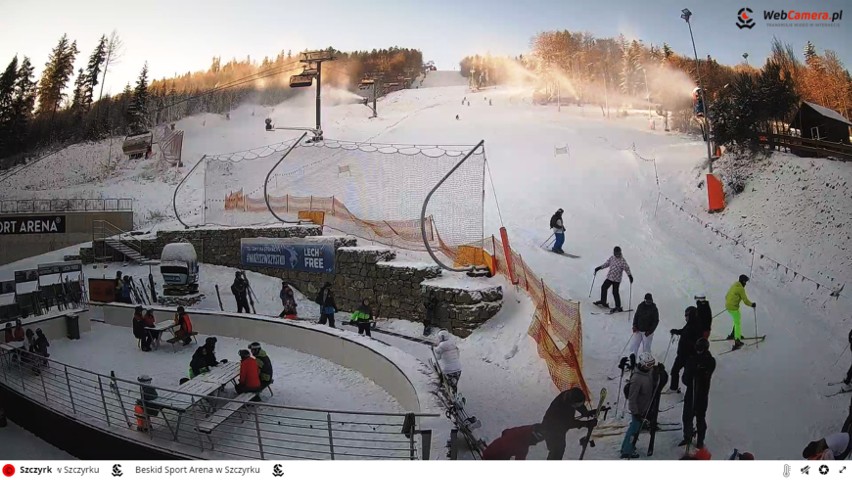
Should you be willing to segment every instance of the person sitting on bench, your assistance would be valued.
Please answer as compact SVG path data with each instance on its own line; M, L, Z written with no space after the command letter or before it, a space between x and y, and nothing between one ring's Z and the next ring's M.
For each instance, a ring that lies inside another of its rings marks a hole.
M134 337L140 340L141 349L146 352L151 350L151 338L146 329L145 328L143 313L144 310L142 306L136 306L132 320L132 329Z
M260 342L254 342L249 345L249 349L251 353L255 358L259 368L259 372L261 386L261 390L267 388L273 381L273 368L272 363L267 354L261 347Z
M151 328L155 327L156 321L154 314L154 310L151 308L147 309L143 318L143 323L146 328ZM153 343L155 343L157 347L159 346L160 336L160 332L152 330L145 330Z
M249 350L240 350L239 355L241 359L239 381L235 388L237 394L252 392L259 392L262 388L259 374L260 372L256 359L252 357ZM259 399L256 396L254 400Z
M216 359L215 352L215 346L217 341L216 337L209 337L205 340L205 344L197 348L190 362L189 377L191 379L202 373L209 372L211 367L217 366L220 362Z
M182 340L184 346L188 345L192 339L191 334L193 333L191 320L188 314L186 314L183 306L178 306L174 321L175 325L179 325L179 329L175 334L175 338Z
M363 299L361 304L352 315L351 322L357 325L359 334L365 334L369 337L371 337L372 310L369 304L369 299Z

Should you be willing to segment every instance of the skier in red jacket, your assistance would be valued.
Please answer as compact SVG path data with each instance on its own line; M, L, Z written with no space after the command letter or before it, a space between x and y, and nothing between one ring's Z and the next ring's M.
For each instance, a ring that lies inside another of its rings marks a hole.
M261 391L260 372L259 367L255 358L253 358L248 350L240 350L239 353L241 360L239 382L235 387L236 393L257 392Z
M541 424L535 424L507 429L503 431L501 437L492 442L485 450L482 455L482 460L509 460L513 457L517 460L525 460L530 446L534 445L540 442L545 438Z

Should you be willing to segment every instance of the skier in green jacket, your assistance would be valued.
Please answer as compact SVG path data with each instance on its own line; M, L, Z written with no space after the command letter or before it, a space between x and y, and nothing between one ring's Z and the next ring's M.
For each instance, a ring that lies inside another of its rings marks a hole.
M733 336L734 344L733 349L735 350L740 348L744 345L742 341L741 322L741 315L739 309L741 302L750 307L756 308L756 303L751 301L748 297L745 290L745 286L749 280L749 277L745 275L740 275L739 280L730 287L726 295L726 308L733 321Z

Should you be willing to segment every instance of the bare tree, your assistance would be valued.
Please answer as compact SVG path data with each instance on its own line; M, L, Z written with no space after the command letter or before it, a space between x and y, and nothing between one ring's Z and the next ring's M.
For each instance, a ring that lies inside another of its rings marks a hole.
M119 63L124 53L123 48L124 47L123 42L118 35L116 30L113 30L109 38L106 48L106 56L101 83L101 87L98 100L102 99L103 90L105 83L105 78L111 66Z

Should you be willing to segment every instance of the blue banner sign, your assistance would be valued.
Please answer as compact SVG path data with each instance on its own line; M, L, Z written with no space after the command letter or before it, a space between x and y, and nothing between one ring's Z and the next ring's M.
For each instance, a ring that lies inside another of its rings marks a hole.
M301 238L290 239L284 238L250 238L241 240L240 258L243 267L264 267L315 273L334 273L335 250L333 242L311 242Z

